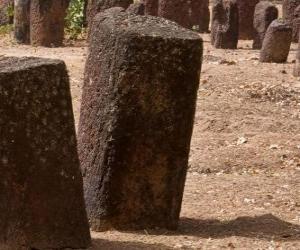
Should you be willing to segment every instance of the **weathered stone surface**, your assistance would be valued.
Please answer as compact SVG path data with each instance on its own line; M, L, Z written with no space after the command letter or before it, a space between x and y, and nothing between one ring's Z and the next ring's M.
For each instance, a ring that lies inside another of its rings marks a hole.
M187 168L201 63L202 53L202 40L197 34L162 18L148 16L129 15L125 12L107 11L96 16L93 23L89 54L86 65L81 112L78 135L78 148L84 180L85 199L91 227L95 230L103 230L111 228L128 229L163 227L171 229L177 228Z
M228 49L235 49L237 48L239 33L239 14L237 5L236 1L230 0L215 0L213 4L212 17L211 38L211 42L213 46L217 48Z
M159 0L158 12L158 16L171 20L177 23L186 28L191 28L190 11L190 5L189 1L185 0Z
M299 40L300 30L300 5L295 9L294 13L294 17L292 25L293 25L293 40L291 41L296 42L300 41Z
M133 3L135 4L131 4L127 9L127 12L132 14L139 15L144 15L145 13L145 5L142 3Z
M260 62L269 62L282 63L286 62L289 53L290 47L292 40L292 28L289 23L277 19L272 22L268 28L264 38L262 48L260 54Z
M93 25L92 24L93 19L97 13L102 12L107 9L114 7L123 7L121 8L127 9L133 2L133 0L88 0L87 13L87 21L89 26Z
M145 14L148 15L157 16L158 14L158 6L159 0L141 0L142 4L143 2L145 6Z
M63 61L35 58L1 58L0 63L0 168L0 249L4 250L84 248L90 246L90 239L88 223L83 200L82 177L80 172L78 156L76 149L76 138L69 83L65 66Z
M293 27L293 37L292 41L295 42L299 41L298 40L298 29L297 20L295 20L295 12L296 8L300 5L300 0L283 0L282 6L282 10L283 18L286 22L291 24Z
M255 8L254 19L254 24L253 22L255 32L254 33L253 49L261 49L263 40L268 27L272 22L274 20L278 18L278 10L275 5L270 2L266 1L262 1L257 4Z
M239 13L239 39L246 40L252 40L254 37L254 32L253 23L255 7L259 0L236 0L238 5Z
M0 25L12 24L13 22L12 7L13 9L14 0L0 0Z
M208 32L209 30L210 16L209 4L209 0L190 0L190 25L191 27L195 27L197 31L202 32Z
M299 77L300 77L300 40L299 38L299 42L298 51L296 57L296 62L294 68L294 76ZM300 37L300 34L299 35Z
M31 44L35 46L57 47L63 45L64 31L64 20L69 2L69 0L30 0L31 4L30 9L30 36Z
M30 42L30 0L15 0L14 9L14 36L17 42L20 43L25 44L29 44Z

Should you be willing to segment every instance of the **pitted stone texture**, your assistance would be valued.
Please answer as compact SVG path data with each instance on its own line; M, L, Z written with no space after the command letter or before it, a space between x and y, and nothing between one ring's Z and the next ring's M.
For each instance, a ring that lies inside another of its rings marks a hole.
M30 35L31 45L36 46L55 47L62 46L64 37L64 20L66 15L66 11L70 0L30 0L31 4L30 9Z
M278 18L278 10L275 5L270 2L266 1L262 1L257 4L255 8L254 19L254 23L253 23L255 31L254 35L253 48L254 49L261 49L262 45L267 29L272 22L274 20Z
M30 0L15 0L14 11L14 36L17 42L23 44L29 44L30 42Z
M84 248L90 246L90 239L88 223L84 205L82 183L82 177L80 172L78 156L76 149L76 138L69 83L65 65L62 61L36 58L0 58L0 133L1 137L0 144L0 249L16 250L25 249L49 249Z
M295 9L294 13L293 26L293 42L297 42L300 41L299 38L300 34L299 30L300 32L300 5Z
M283 0L282 6L282 10L283 18L286 22L290 23L293 27L293 42L297 42L298 40L298 29L297 20L295 20L295 12L296 8L300 5L300 0Z
M139 15L144 15L145 13L145 5L142 3L133 3L135 4L131 4L127 9L127 12L132 14Z
M0 0L0 25L12 24L13 20L13 16L9 16L10 12L9 9L12 8L13 4L14 4L14 0Z
M198 34L183 28L171 21L159 17L133 15L123 12L116 13L109 10L104 13L97 15L93 23L89 54L86 65L78 137L78 148L84 180L85 197L88 215L92 229L99 231L111 228L124 229L135 229L160 227L172 229L177 227L181 205L187 167L201 64L202 52L202 41Z
M254 37L254 32L253 23L255 7L259 0L236 0L238 5L239 13L239 39L246 40L252 40Z
M190 26L196 28L197 31L202 32L208 32L209 30L210 16L209 4L209 0L190 0Z
M142 4L143 2L145 6L145 15L149 15L156 16L158 15L158 10L159 0L141 0Z
M268 28L264 38L262 48L260 54L260 62L267 62L282 63L286 62L289 53L290 47L292 40L292 28L289 23L277 19L272 22Z
M107 9L114 7L121 7L125 9L126 9L135 1L131 0L88 0L87 13L87 21L89 26L93 25L92 24L92 22L97 13L105 11Z
M294 76L299 77L300 77L300 40L299 38L299 42L298 51L296 57L296 62L294 68Z
M215 0L213 4L212 13L211 41L212 45L217 48L228 49L235 49L237 48L239 33L239 19L238 8L235 0Z
M186 28L191 28L190 11L190 2L186 0L159 0L158 12L158 16L171 20Z

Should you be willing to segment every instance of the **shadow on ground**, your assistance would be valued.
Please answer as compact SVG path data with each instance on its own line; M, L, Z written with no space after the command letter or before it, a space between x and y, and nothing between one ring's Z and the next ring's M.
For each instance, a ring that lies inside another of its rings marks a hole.
M271 214L265 214L265 215L254 217L239 217L236 219L228 221L210 220L201 220L186 218L182 218L179 229L175 234L184 235L190 235L197 236L203 238L222 238L234 236L257 238L262 239L271 240L292 241L296 241L300 240L300 226L295 224L288 223L276 217Z

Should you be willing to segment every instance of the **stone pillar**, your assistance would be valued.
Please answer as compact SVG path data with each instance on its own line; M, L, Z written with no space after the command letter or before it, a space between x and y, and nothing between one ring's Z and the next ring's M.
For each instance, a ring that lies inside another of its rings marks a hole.
M14 36L17 42L23 44L30 44L30 0L15 0L14 3Z
M158 4L159 0L141 0L141 2L143 2L145 6L145 14L148 15L157 16L158 14Z
M190 13L190 5L189 1L185 0L159 0L158 12L158 16L165 18L178 23L180 25L186 28L191 28Z
M299 41L298 40L298 33L297 22L293 22L296 21L294 16L296 8L300 5L300 0L283 0L282 6L282 10L283 18L287 23L290 23L293 27L293 37L292 41L295 42Z
M272 22L266 32L265 37L263 41L262 48L260 54L260 62L267 62L282 63L286 62L289 53L290 47L292 40L292 27L287 23L281 20L276 19Z
M252 40L254 37L254 32L253 23L255 7L256 5L260 0L236 0L238 5L239 13L239 39L246 40Z
M190 0L190 13L191 23L191 27L196 27L196 30L200 32L208 32L209 30L210 16L209 4L209 0Z
M253 48L254 49L261 49L265 34L267 30L267 29L272 22L274 20L278 18L278 10L275 5L270 2L266 1L260 1L256 6L254 16L254 23L253 23L255 31L254 35Z
M90 245L90 235L83 197L82 179L76 147L76 138L69 83L65 65L62 61L36 58L0 58L0 132L1 136L0 147L0 249L46 249L85 248Z
M177 228L187 168L201 66L202 50L202 40L198 35L162 18L131 15L125 12L117 12L112 9L96 16L93 23L89 55L86 63L81 112L78 135L78 148L84 180L85 199L90 223L93 230L103 230L114 228L123 230L159 227L173 229Z
M114 7L121 7L125 9L127 9L133 2L133 0L88 0L87 13L87 21L89 26L93 25L92 24L93 19L97 13L102 12L107 9Z
M213 4L212 17L211 38L211 42L213 46L217 48L228 49L235 49L237 48L239 33L239 19L238 8L235 0L215 0Z
M66 11L68 7L69 0L31 0L30 13L30 38L32 46L36 46L57 47L62 46L63 42L64 34L64 20L66 15Z

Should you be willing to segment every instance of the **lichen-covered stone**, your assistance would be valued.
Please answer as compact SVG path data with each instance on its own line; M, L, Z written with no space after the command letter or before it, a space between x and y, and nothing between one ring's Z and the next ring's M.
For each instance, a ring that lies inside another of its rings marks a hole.
M268 27L272 22L274 20L278 18L278 10L275 5L270 2L266 1L262 1L257 4L255 8L254 19L254 24L253 22L255 32L254 33L253 49L261 49L263 40Z
M239 13L239 39L246 40L252 40L254 37L254 32L253 23L255 7L256 5L260 0L236 0L238 5Z
M286 62L289 53L290 47L292 40L292 28L289 23L282 20L277 19L272 22L268 28L263 41L262 48L260 52L260 62L267 62L282 63Z
M66 11L70 0L30 0L30 35L31 45L36 46L55 47L62 46L64 37L64 20L66 15Z
M141 0L141 1L145 6L145 15L149 15L156 16L158 15L158 8L159 0Z
M15 0L14 11L14 36L17 42L23 44L29 44L30 42L30 0Z
M0 58L0 191L0 249L5 250L84 248L90 246L90 239L88 223L84 205L82 182L76 145L76 138L69 83L65 65L62 61L36 58Z
M300 5L300 0L283 0L282 7L282 9L283 19L293 27L293 36L292 40L293 42L297 42L298 40L298 30L299 28L297 24L297 20L295 20L295 12L296 8Z
M191 28L190 9L190 2L186 0L159 0L158 11L158 16L171 20L186 28Z
M239 33L239 14L237 5L235 0L215 0L213 4L212 13L211 41L212 45L217 48L228 49L235 49L237 48Z
M127 12L132 14L139 15L144 15L145 13L145 5L142 3L135 3L131 4L127 9Z
M208 32L209 30L210 16L209 4L209 0L190 0L190 23L191 27L200 32Z
M107 9L114 7L121 7L125 9L126 9L135 1L131 0L88 0L87 11L87 21L89 26L91 26L94 18L97 13L105 11Z
M177 227L185 182L198 86L202 54L202 41L199 35L165 19L151 16L131 15L126 12L117 12L110 9L96 16L93 23L88 58L86 63L82 102L78 135L78 148L84 180L85 199L91 228L98 231L111 228L124 229L134 229L162 227L172 229Z
M13 22L13 9L14 0L0 0L0 27L1 25L12 24Z

